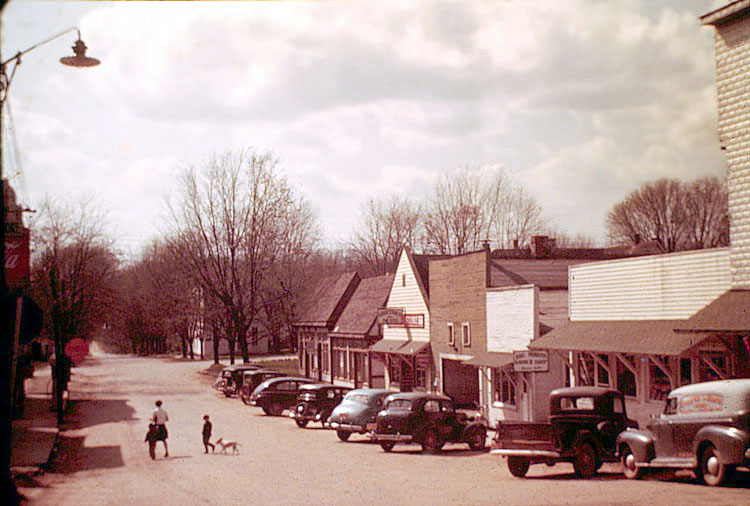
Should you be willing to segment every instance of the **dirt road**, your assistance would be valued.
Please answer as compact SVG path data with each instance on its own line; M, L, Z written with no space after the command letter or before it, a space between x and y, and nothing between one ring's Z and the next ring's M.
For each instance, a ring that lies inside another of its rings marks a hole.
M270 504L383 505L412 504L522 504L526 506L538 504L749 504L750 488L747 482L720 489L696 485L689 474L632 482L609 470L594 480L575 480L570 465L534 466L525 480L510 477L503 459L482 452L467 451L465 445L448 446L441 455L422 455L417 447L399 446L388 454L362 437L353 436L349 443L340 442L333 431L321 430L317 423L300 430L290 419L269 417L235 399L228 399L209 387L213 378L197 374L209 363L127 357L99 357L73 370L73 402L52 471L38 478L40 486L21 490L33 504L66 505L119 505ZM161 443L157 448L158 460L150 461L144 437L155 399L162 399L169 414L169 459L164 459ZM201 438L202 416L209 413L214 424L213 440L221 436L241 442L240 455L204 454Z

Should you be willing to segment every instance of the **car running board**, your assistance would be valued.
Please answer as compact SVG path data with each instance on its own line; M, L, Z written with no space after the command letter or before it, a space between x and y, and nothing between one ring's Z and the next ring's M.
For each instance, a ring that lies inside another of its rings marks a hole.
M693 458L656 458L646 463L641 463L637 462L635 466L640 467L649 468L651 467L666 468L694 468L698 465Z

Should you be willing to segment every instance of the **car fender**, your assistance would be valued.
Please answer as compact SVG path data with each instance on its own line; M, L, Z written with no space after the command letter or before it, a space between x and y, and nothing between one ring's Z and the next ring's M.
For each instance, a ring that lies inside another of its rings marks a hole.
M616 441L617 452L618 456L621 455L622 447L627 444L630 448L637 462L648 462L655 457L654 442L653 437L651 433L636 429L629 428L619 434Z
M693 444L694 455L699 458L703 446L707 443L712 444L718 451L722 464L739 464L743 462L744 454L745 450L750 443L750 434L746 431L733 427L714 425L708 425L701 428L696 434Z

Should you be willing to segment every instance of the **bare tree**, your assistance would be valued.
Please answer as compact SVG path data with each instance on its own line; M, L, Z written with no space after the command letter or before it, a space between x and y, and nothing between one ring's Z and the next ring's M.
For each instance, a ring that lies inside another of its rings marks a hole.
M394 271L401 250L404 246L414 249L420 236L421 214L419 206L407 199L397 194L388 194L375 199L368 200L361 208L357 227L350 242L349 246L351 253L365 265L367 270L364 275L378 276Z
M687 249L699 249L725 246L729 244L729 228L728 195L726 182L714 176L697 180L687 185L687 197L685 201L686 221L686 231Z
M113 252L111 239L105 234L106 214L96 208L91 198L81 198L75 204L48 197L41 206L39 215L32 225L34 241L34 255L32 271L32 288L35 298L46 315L44 324L48 334L54 340L57 365L56 370L58 407L62 402L62 392L67 381L67 362L64 357L64 345L73 337L88 338L96 328L104 323L109 308L114 300L114 281L119 261ZM58 410L58 421L62 422L62 410Z
M708 178L688 184L677 180L662 179L645 184L631 193L621 202L616 204L609 212L606 223L609 238L615 243L628 243L642 239L656 241L661 251L668 252L724 245L728 244L728 229L727 192L725 186L716 179Z
M492 237L497 245L502 248L521 247L528 245L532 235L541 232L544 228L549 226L548 221L544 216L543 210L534 197L521 185L508 183L503 187L498 208L495 217Z
M482 241L490 239L493 224L497 215L507 181L504 171L494 171L494 173L483 173L482 169L464 167L441 176L425 204L425 238L429 250L442 254L460 254L480 248Z
M215 299L221 305L226 334L231 348L234 342L239 343L244 361L248 359L247 336L261 304L260 291L264 281L271 273L282 242L289 240L287 229L288 223L299 210L299 200L285 179L279 173L279 161L268 153L259 153L253 150L241 150L214 157L201 167L187 167L181 174L179 200L171 206L180 246L175 250L207 297Z

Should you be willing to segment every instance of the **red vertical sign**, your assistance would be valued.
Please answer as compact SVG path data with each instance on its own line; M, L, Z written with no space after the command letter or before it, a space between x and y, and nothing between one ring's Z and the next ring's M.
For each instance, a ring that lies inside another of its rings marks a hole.
M8 287L15 288L25 285L30 280L30 237L28 229L24 229L20 234L8 234L5 238L5 269Z

